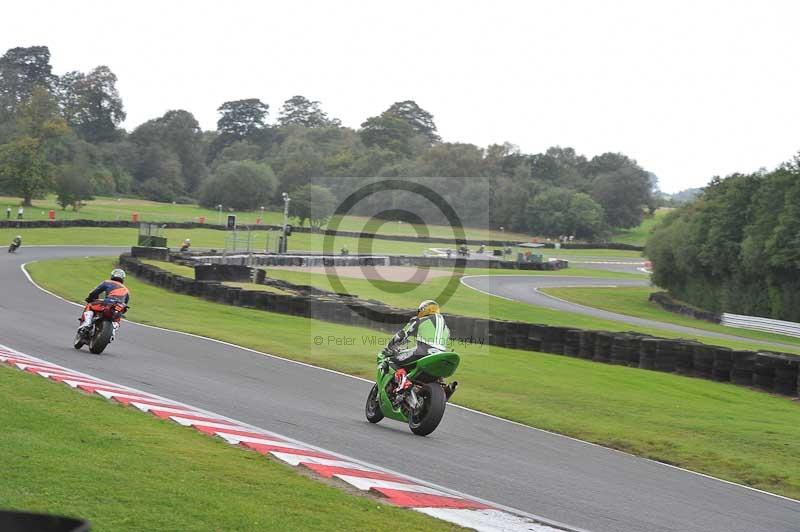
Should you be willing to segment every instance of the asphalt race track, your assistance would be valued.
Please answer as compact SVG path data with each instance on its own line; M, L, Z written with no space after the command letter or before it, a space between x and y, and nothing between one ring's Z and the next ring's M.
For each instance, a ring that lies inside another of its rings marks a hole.
M800 502L778 497L451 406L439 429L428 438L413 436L405 425L389 421L372 426L363 418L364 401L371 383L194 337L126 323L107 353L99 356L71 348L79 309L41 291L27 281L19 265L41 258L118 254L120 250L108 248L27 248L17 254L0 257L0 341L21 351L84 372L190 404L459 491L594 532L717 532L787 532L800 530Z
M611 320L656 329L666 330L690 335L741 341L775 347L794 347L783 343L750 339L737 336L635 317L580 305L540 292L544 288L571 287L615 287L650 286L649 279L642 275L642 279L615 279L583 277L544 275L498 275L463 276L462 284L484 293L555 310L592 316L600 319ZM615 271L635 271L635 269L627 266L597 264L596 266Z

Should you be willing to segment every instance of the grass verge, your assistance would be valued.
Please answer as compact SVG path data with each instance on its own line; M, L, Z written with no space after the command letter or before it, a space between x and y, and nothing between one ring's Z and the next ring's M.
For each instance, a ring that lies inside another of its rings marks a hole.
M6 367L0 367L0 425L3 430L0 447L3 458L0 499L4 508L77 516L90 520L95 531L186 530L382 530L381 522L400 522L414 530L452 530L456 528L417 513L386 505L366 497L356 496L304 476L275 461L268 460L254 452L232 449L228 444L177 425L95 397L82 396L67 387Z
M239 225L254 224L260 217L263 224L280 225L284 222L282 209L231 212L225 207L222 213L215 209L207 209L194 204L182 204L162 203L136 198L97 197L93 200L86 201L86 205L77 212L70 209L62 210L56 201L56 196L52 194L44 198L33 201L33 207L24 207L24 220L46 220L50 210L54 210L57 220L87 219L92 220L131 220L133 212L138 214L140 221L157 222L179 222L196 221L203 216L207 223L225 223L228 214L236 214ZM369 231L381 234L415 236L427 232L430 236L450 238L454 237L454 229L445 225L428 225L422 229L412 224L392 222L387 222ZM469 240L528 241L531 237L518 233L506 233L483 228L466 227L464 230ZM364 232L370 218L359 216L343 216L338 230ZM20 198L0 196L0 216L4 217L6 208L11 207L11 219L15 221L20 203Z
M800 497L800 427L796 401L732 385L552 355L473 344L455 347L463 356L457 379L463 384L454 398L457 403L529 425L539 427L796 498ZM132 279L129 284L134 302L130 319L215 338L308 363L369 378L373 377L375 353L386 336L374 331L248 309L231 307L168 292ZM78 300L113 266L111 258L90 258L33 263L28 267L35 279L49 289L69 299ZM121 341L136 341L122 330Z

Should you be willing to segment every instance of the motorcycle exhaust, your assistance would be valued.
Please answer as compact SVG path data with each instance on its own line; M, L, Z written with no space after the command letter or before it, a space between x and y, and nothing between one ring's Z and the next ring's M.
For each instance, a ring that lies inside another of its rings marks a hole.
M448 400L449 402L450 397L454 394L456 390L458 385L458 381L453 381L451 384L444 386L445 396L446 394L446 400Z

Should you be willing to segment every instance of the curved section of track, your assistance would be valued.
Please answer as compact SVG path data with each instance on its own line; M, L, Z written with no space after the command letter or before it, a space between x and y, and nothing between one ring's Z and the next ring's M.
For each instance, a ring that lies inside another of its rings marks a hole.
M4 257L0 261L0 339L14 348L87 373L196 406L459 491L594 532L752 532L785 532L796 529L800 519L800 503L786 499L460 408L450 407L439 429L426 439L414 436L401 424L387 422L371 426L363 417L364 402L370 382L193 336L127 323L119 338L102 357L73 350L70 344L76 326L77 308L40 290L27 281L19 265L35 259L120 253L115 249L83 248L26 248L19 255Z
M607 311L570 302L542 292L545 288L588 287L625 287L650 286L649 280L643 276L642 280L634 279L617 279L544 275L500 275L463 276L461 282L468 287L486 294L520 302L565 312L576 313L638 326L675 332L695 336L741 341L773 347L786 348L797 347L786 344L759 340L652 320Z

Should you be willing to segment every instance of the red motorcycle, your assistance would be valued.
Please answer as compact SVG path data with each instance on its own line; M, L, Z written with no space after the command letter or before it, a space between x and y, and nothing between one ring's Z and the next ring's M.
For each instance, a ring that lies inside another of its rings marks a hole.
M83 345L88 345L91 353L96 354L102 353L109 343L114 340L115 334L115 323L118 326L122 316L126 313L129 307L125 303L114 301L105 301L99 300L88 304L86 308L94 313L91 324L83 330L77 332L75 338L73 345L75 349L81 349Z

